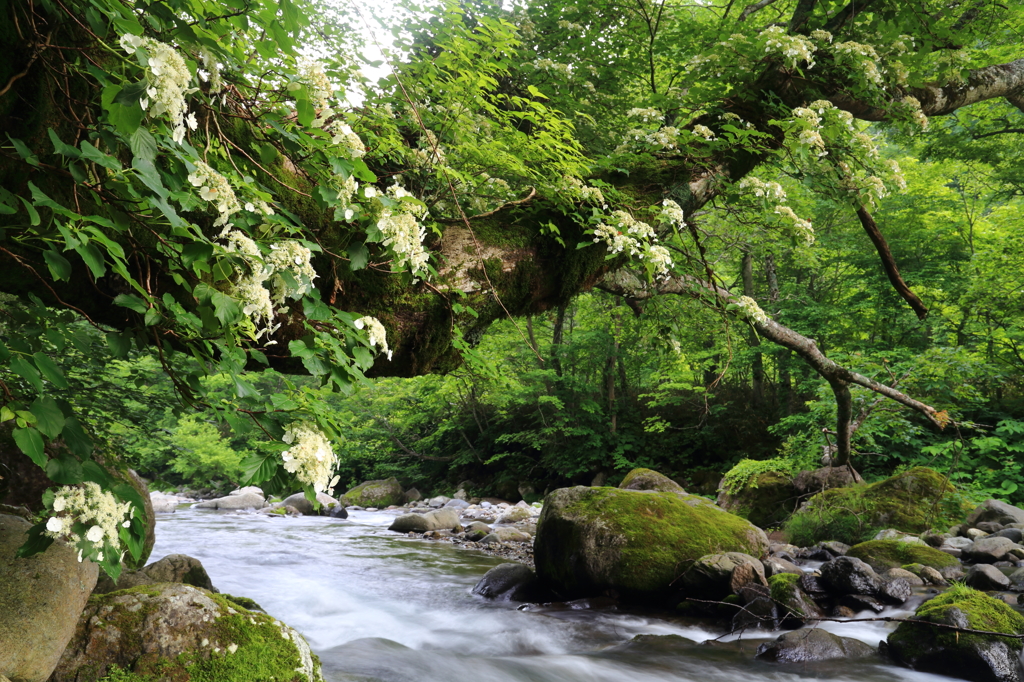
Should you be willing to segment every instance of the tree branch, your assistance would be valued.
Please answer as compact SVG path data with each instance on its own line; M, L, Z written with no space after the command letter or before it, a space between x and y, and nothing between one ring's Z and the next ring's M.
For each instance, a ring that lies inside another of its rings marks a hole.
M746 6L739 16L737 20L741 22L746 20L748 16L776 2L778 0L760 0L759 2Z
M899 295L908 303L920 320L924 320L928 314L928 309L919 298L909 287L902 278L894 258L885 239L874 220L864 207L860 207L857 211L858 218L873 243L880 258L884 270L890 282Z

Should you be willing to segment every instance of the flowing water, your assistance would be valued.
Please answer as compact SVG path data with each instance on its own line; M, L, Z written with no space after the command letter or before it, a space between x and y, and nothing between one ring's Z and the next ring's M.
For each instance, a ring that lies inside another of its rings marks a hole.
M178 552L200 559L220 591L254 599L269 613L301 631L322 660L325 677L333 682L741 682L823 680L932 682L950 678L918 673L872 661L846 661L787 667L754 660L756 645L779 634L763 632L701 644L724 634L705 623L609 610L586 610L531 607L519 611L515 603L494 603L471 594L471 589L486 571L503 560L438 542L410 538L387 531L393 514L353 511L348 520L313 517L287 518L182 509L176 513L158 515L156 544L151 561ZM830 623L825 629L877 645L891 626L882 623ZM635 639L636 635L671 635Z

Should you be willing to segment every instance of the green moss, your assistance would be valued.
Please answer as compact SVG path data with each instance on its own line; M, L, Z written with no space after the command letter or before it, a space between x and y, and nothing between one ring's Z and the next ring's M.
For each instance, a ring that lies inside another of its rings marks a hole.
M926 622L947 623L947 612L954 607L960 610L968 619L968 628L1017 635L1024 634L1024 617L1002 601L961 584L955 584L949 590L921 605L915 613L915 618ZM1020 640L989 635L977 635L939 628L928 628L912 623L902 623L888 638L888 644L901 650L904 658L916 658L916 654L923 650L936 647L945 649L968 648L976 643L993 640L1005 642L1013 651L1020 650Z
M778 602L786 601L791 597L798 584L800 576L792 573L779 573L767 578L771 592L771 598Z
M892 528L913 533L920 533L934 526L947 526L959 522L972 507L963 500L938 472L924 467L917 467L872 484L827 490L812 497L804 507L787 521L785 528L791 542L805 547L824 540L838 540L851 545L870 539L879 529Z
M341 499L341 503L346 506L356 505L366 507L385 507L391 505L401 505L404 501L402 487L395 478L385 480L367 481L346 492Z
M958 565L960 561L952 556L929 546L903 542L895 540L872 540L853 546L846 555L866 561L875 571L881 572L893 568L913 564L919 564L937 569L941 569Z
M732 551L759 556L764 550L757 530L744 520L724 512L700 496L660 492L623 490L609 487L581 488L569 489L577 495L554 516L550 511L551 501L546 501L535 548L538 573L553 580L570 591L584 593L593 589L564 560L564 547L581 547L587 534L599 533L597 552L602 550L602 543L617 549L617 556L609 566L606 578L618 589L638 595L664 593L678 576L704 555Z
M222 597L236 606L247 610L264 611L260 605L252 599L245 597L236 596L228 594L220 593Z
M148 682L148 678L143 677L129 671L123 669L116 665L109 669L107 674L97 682Z

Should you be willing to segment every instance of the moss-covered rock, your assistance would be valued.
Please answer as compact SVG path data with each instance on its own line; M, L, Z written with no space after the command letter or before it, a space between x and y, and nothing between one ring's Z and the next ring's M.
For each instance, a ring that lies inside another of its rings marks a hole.
M673 592L673 582L702 556L733 551L763 558L769 543L763 532L747 521L722 510L704 497L674 493L624 490L615 488L578 486L554 490L545 499L534 547L537 572L542 581L563 598L587 596L613 590L627 597L646 598L662 597Z
M653 470L644 468L637 468L630 471L624 478L618 487L627 490L649 490L661 492L669 492L686 493L682 486L665 476Z
M391 478L384 480L377 480L367 481L351 489L339 499L343 506L354 506L383 508L392 505L400 505L404 503L404 492L396 478Z
M735 488L729 490L723 485L718 497L717 502L723 509L748 520L762 528L773 526L782 522L796 509L798 497L792 479L785 473L773 471L759 473L746 479ZM727 477L723 482L729 481Z
M970 509L940 473L925 467L916 467L875 483L828 490L810 498L806 504L787 521L785 529L794 544L808 546L823 540L839 540L852 545L870 539L881 529L890 528L913 533L920 533L932 527L944 527L959 522Z
M781 623L784 627L799 627L808 621L823 617L825 613L800 586L800 575L789 573L779 573L768 578L771 598L778 607L778 612Z
M872 540L853 546L846 555L863 560L877 572L881 573L891 568L900 568L906 565L918 564L936 569L947 579L959 577L962 573L961 562L951 555L928 546L902 542L894 540Z
M302 636L290 627L265 614L247 610L234 601L189 585L167 583L134 588L91 597L79 620L75 633L49 682L95 682L108 676L112 679L152 682L159 680L215 680L219 682L249 682L253 680L276 680L280 682L322 682L319 662Z
M1022 646L1020 639L962 632L949 628L940 628L909 622L903 623L887 638L887 650L893 660L916 670L941 674L981 682L1018 682L1024 673L1019 658ZM915 621L1015 635L1024 634L1024 617L1006 604L979 591L956 584L946 592L920 606L915 613Z

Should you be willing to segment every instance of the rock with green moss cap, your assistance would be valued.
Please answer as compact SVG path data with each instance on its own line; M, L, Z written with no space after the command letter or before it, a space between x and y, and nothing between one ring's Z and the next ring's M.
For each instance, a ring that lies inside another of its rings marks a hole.
M717 500L718 504L725 510L747 519L760 527L768 527L776 525L785 520L796 508L798 497L792 480L787 473L773 471L766 471L751 476L735 487L728 488L728 478L724 478Z
M662 492L686 493L682 486L665 476L653 470L644 468L637 468L632 470L627 474L618 487L621 489L642 491L647 490Z
M958 495L942 474L925 467L916 467L875 483L828 490L814 496L786 522L785 528L792 542L802 546L810 546L822 540L839 540L852 545L872 538L879 530L890 528L912 533L920 533L932 527L944 527L958 522L971 509Z
M404 503L404 491L396 478L367 481L351 489L340 498L340 503L344 506L374 507L380 509L393 505L400 505Z
M1024 674L1019 657L1023 646L1020 639L959 631L953 628L977 630L1015 635L1024 635L1024 617L1003 602L964 585L956 585L944 593L922 604L915 612L914 620L921 622L901 623L886 641L888 654L895 662L923 672L931 672L978 682L1020 682ZM930 627L920 623L934 623L953 627L949 628Z
M293 629L268 615L244 609L236 602L189 585L165 583L93 596L79 619L76 631L49 682L90 682L101 679L116 668L134 675L130 679L142 681L201 679L234 682L272 679L281 682L323 682L319 661L303 637Z
M922 544L913 544L892 540L872 540L855 545L850 549L847 555L861 560L870 565L875 571L882 573L891 568L899 568L911 564L918 564L936 569L947 581L963 577L963 569L958 559L946 553Z
M675 592L674 581L704 555L738 551L759 558L765 555L769 544L763 531L747 521L724 511L703 497L674 493L577 486L555 490L546 497L534 545L535 563L540 580L566 599L599 594L613 590L629 598L647 599L667 596Z
M779 573L768 578L768 582L771 598L778 608L778 613L782 627L800 627L806 623L824 617L825 613L811 597L800 586L800 575L789 573Z

